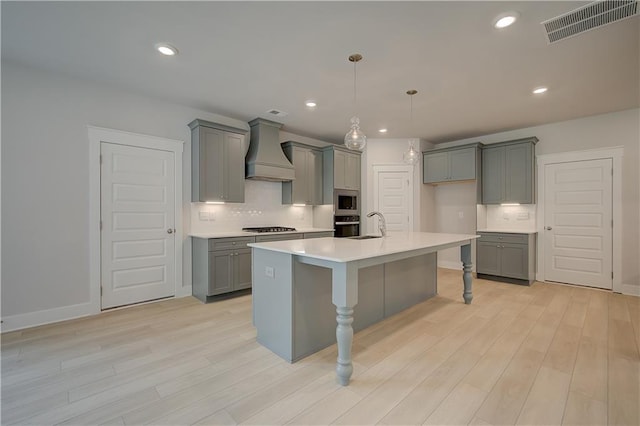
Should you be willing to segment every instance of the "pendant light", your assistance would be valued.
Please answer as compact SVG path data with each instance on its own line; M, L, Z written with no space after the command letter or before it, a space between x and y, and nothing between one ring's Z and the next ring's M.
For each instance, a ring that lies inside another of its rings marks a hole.
M406 152L403 153L403 159L404 163L411 165L416 165L419 161L420 154L415 145L418 140L412 138L408 140L409 148ZM413 95L417 94L417 90L410 90L406 92L410 97L410 130L413 131L412 118L412 101Z
M353 150L362 151L366 144L366 137L359 127L359 119L355 114L351 119L351 130L345 135L344 144L348 149ZM363 59L362 55L358 54L354 54L349 56L348 60L354 64L354 112L356 108L356 66L359 61Z

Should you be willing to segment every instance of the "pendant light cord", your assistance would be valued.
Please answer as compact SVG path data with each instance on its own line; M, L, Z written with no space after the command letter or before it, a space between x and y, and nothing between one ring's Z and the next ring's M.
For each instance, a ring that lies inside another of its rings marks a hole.
M353 62L354 66L354 103L353 107L354 111L354 115L358 116L357 115L357 99L356 95L357 91L356 90L357 79L356 77L357 73L356 64L357 66L357 61L355 61Z

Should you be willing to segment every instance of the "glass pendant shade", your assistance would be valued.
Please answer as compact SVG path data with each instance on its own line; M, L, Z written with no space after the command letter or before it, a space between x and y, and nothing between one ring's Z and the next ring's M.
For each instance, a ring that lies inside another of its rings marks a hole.
M345 145L348 149L362 151L366 144L366 137L359 127L359 121L358 117L351 117L351 128L349 132L345 135L344 142Z
M404 163L411 165L414 165L418 163L420 158L420 153L415 147L415 139L410 139L409 142L409 149L405 152L403 154L403 159Z

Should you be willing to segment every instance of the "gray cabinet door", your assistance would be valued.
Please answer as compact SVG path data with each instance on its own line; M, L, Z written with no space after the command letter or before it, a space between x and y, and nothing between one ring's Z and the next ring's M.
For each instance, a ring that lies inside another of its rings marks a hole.
M209 252L209 288L208 295L210 296L229 292L233 290L233 272L234 268L233 263L233 257L234 251L230 250L223 251L215 251Z
M237 132L228 131L213 123L195 119L190 125L192 132L192 201L218 201L244 203L244 168L246 147L245 136L239 128Z
M292 181L292 204L306 204L309 200L309 186L308 175L307 150L299 147L293 147L292 151L293 163L295 171L295 180Z
M484 149L482 153L482 200L483 204L499 204L503 201L504 185L504 150L501 146L497 148L492 148Z
M244 165L245 161L244 136L242 135L226 132L224 134L224 153L223 157L224 171L223 179L225 190L224 201L229 202L240 203L244 203L244 187L245 169Z
M223 201L225 196L224 177L225 173L224 154L224 132L220 130L200 126L199 160L199 178L200 186L199 201Z
M499 275L512 278L523 279L528 279L528 254L527 245L523 244L514 244L504 243L500 245L500 254L501 272Z
M476 147L471 148L448 151L449 156L448 160L449 168L449 174L448 178L453 181L458 180L471 180L476 179Z
M479 241L477 244L477 264L476 269L478 273L490 275L500 275L500 259L501 261L499 244L494 242L483 242Z
M533 189L534 185L533 180L534 176L533 169L533 144L527 143L522 144L510 145L504 147L505 190L504 198L504 202L527 204L534 203Z
M334 188L342 189L346 189L346 178L345 174L347 162L347 154L344 152L338 150L334 150Z
M309 200L306 204L319 205L323 204L323 155L321 151L315 150L308 150L307 155L308 178L309 182Z
M448 152L438 152L440 153L423 154L423 183L433 183L446 181L449 175L448 156Z
M233 256L234 270L234 284L233 289L236 290L251 288L252 284L252 260L251 249L244 249L234 252Z
M345 180L345 189L358 190L360 189L360 155L356 154L350 154L346 154Z

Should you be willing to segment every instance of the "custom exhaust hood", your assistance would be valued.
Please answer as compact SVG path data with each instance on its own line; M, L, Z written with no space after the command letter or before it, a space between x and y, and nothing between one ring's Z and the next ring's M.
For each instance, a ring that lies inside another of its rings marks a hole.
M245 175L246 179L272 181L278 182L285 181L291 181L295 179L295 175L294 166L289 162L281 148L279 138L279 130L283 124L261 118L257 118L249 122L251 129L250 143L248 152L246 156L246 164Z

